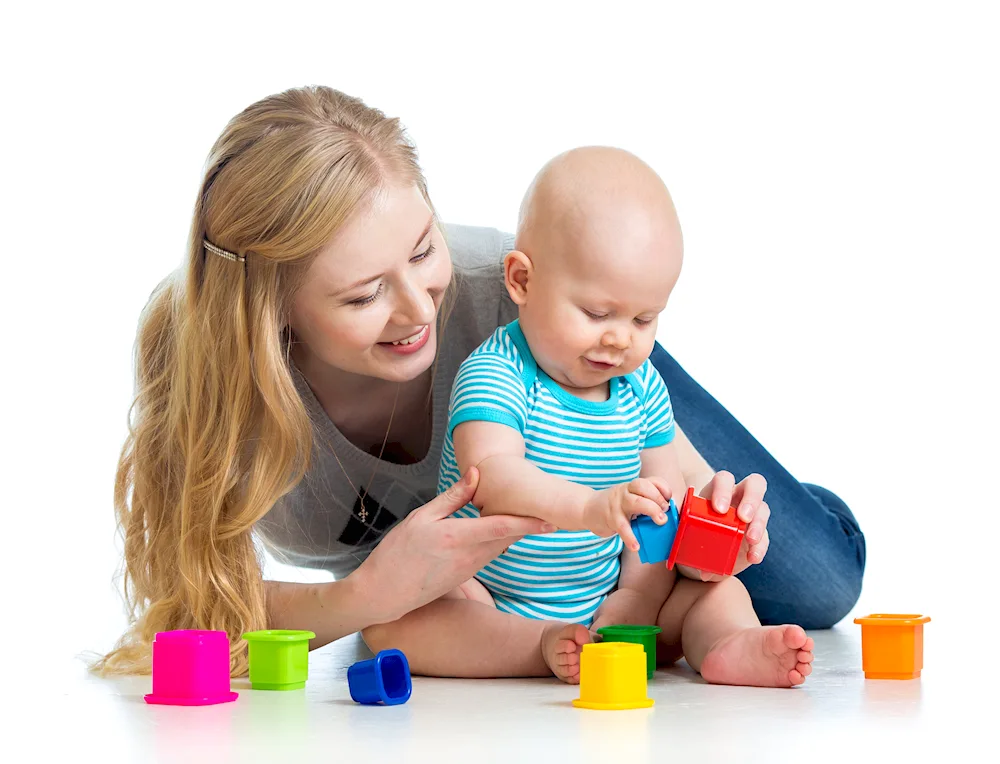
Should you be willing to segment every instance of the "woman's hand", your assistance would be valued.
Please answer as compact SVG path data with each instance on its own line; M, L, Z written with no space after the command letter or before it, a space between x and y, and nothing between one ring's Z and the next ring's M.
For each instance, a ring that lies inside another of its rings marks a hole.
M374 624L391 622L445 594L472 577L513 543L524 536L554 531L555 527L535 518L500 515L471 519L453 518L449 516L470 502L478 487L479 471L473 466L461 480L423 506L413 511L386 535L352 576L370 603Z
M769 506L763 499L767 486L765 478L761 474L753 473L736 485L734 476L729 471L719 471L702 489L698 495L710 501L712 508L724 515L732 506L736 506L738 518L749 524L734 567L733 575L740 573L751 565L760 563L766 554L769 544L767 525L770 514ZM724 577L686 568L681 572L688 577L708 581L719 581Z

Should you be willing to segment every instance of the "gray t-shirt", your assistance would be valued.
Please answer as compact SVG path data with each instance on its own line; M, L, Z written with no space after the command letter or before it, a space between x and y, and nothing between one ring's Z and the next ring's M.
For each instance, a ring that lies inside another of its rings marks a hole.
M495 229L445 225L444 233L451 253L457 284L456 304L444 330L438 352L438 367L433 390L433 432L428 455L417 464L401 465L383 461L351 444L336 428L295 366L291 373L313 424L314 439L310 469L302 481L256 524L255 530L269 552L279 561L296 566L326 569L340 579L356 568L391 526L435 496L452 384L460 363L500 326L517 318L517 310L503 286L502 257L513 248L513 237ZM361 520L360 494L364 496L365 521Z

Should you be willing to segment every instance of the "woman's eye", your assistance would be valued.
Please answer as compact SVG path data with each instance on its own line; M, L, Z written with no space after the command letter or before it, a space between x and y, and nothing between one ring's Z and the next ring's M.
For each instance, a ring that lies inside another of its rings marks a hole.
M425 251L411 258L410 262L419 262L428 258L435 252L435 248L432 242Z
M376 292L369 296L350 301L348 304L354 306L364 306L372 303L381 296L383 289L381 282Z

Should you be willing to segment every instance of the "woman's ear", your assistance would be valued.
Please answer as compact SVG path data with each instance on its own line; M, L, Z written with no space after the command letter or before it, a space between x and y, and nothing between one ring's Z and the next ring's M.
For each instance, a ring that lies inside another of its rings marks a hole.
M521 251L515 250L508 253L504 260L504 273L505 285L512 300L518 306L524 305L527 300L528 283L533 273L533 265L529 257Z

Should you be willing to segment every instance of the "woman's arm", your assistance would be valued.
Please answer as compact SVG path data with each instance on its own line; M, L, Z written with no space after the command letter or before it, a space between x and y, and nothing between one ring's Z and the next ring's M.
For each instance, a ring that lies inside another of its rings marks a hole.
M342 580L320 584L266 582L268 623L270 628L309 629L318 635L310 642L313 648L374 625L394 621L436 599L471 578L512 543L523 536L547 532L543 522L535 518L500 515L475 519L459 519L449 517L473 498L479 483L479 471L471 468L461 480L409 515L387 533L359 568Z
M310 648L316 648L363 629L382 620L374 606L376 602L366 593L353 574L341 580L326 583L310 584L273 581L265 581L269 629L309 629L317 635L310 643Z

